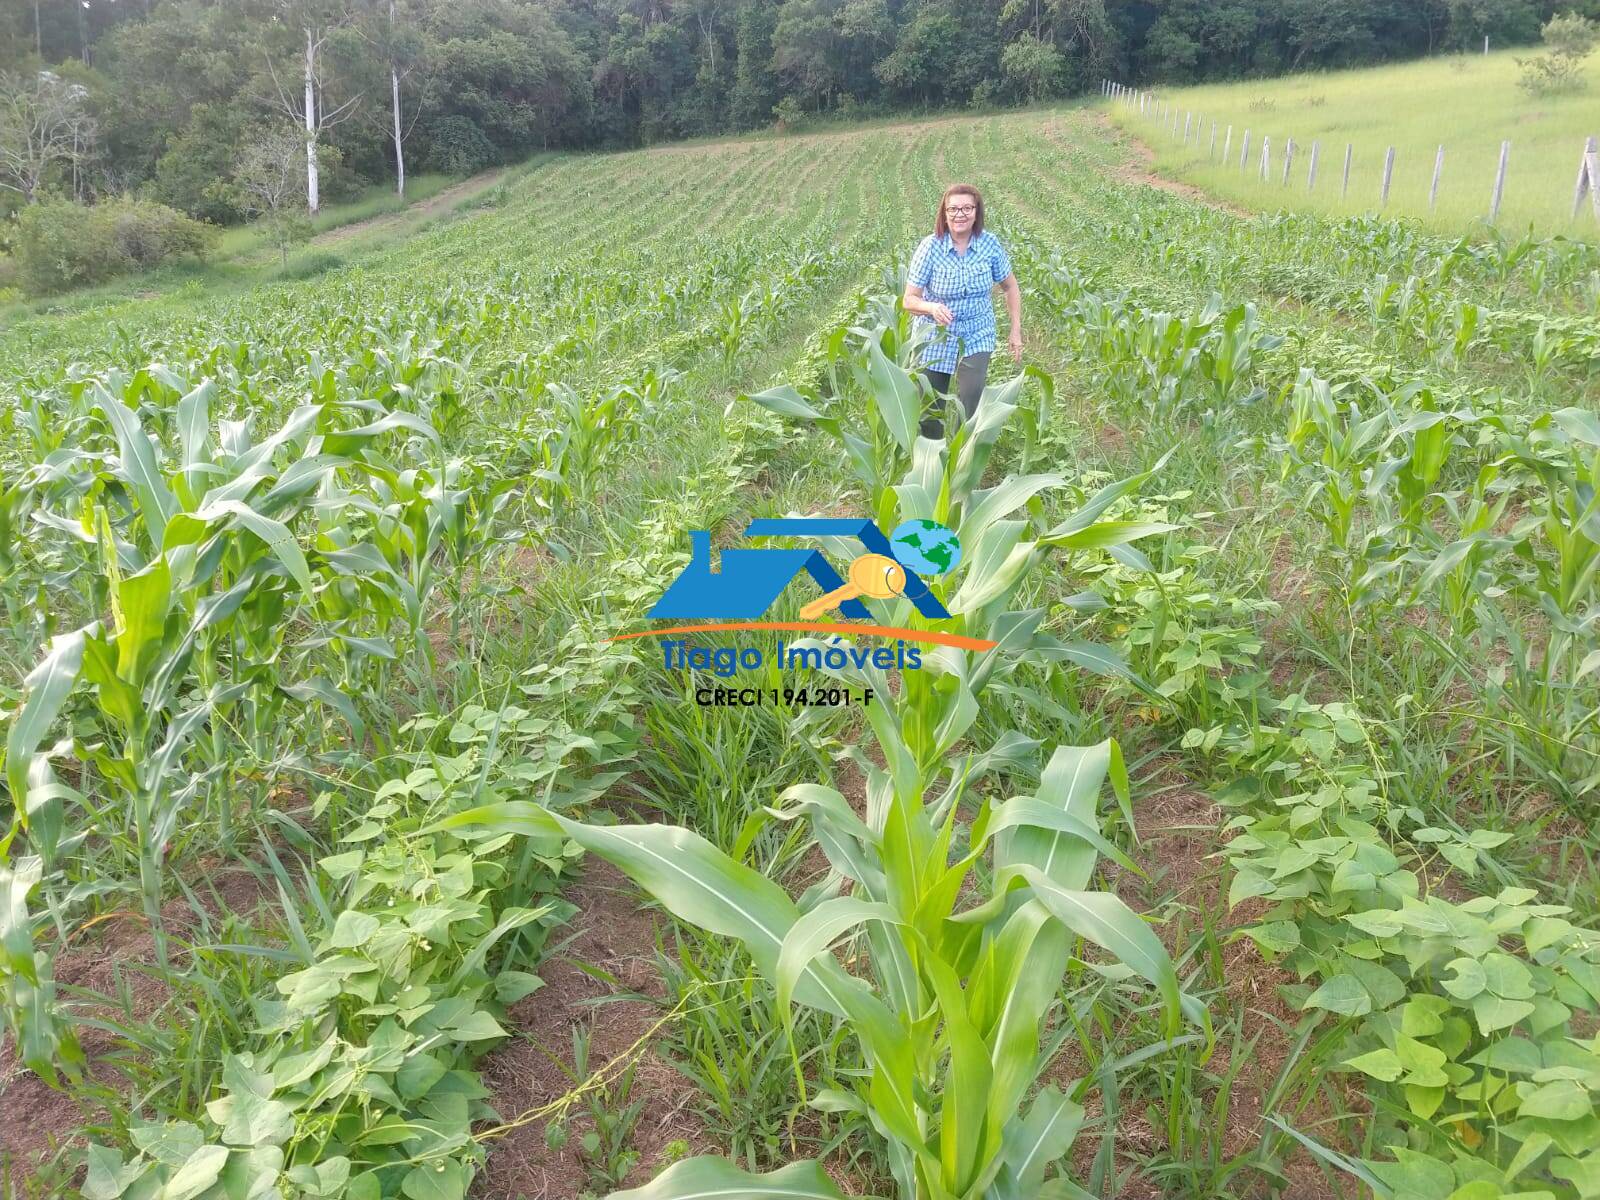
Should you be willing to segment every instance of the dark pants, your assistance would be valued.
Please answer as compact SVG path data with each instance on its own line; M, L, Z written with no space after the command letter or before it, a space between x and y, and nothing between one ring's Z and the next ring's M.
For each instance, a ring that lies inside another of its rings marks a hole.
M967 418L973 417L985 386L990 359L990 351L965 356L959 360L955 374L958 397ZM936 402L936 407L922 419L920 430L922 436L935 440L943 438L942 403ZM924 373L940 398L948 395L952 376L950 372L925 369Z

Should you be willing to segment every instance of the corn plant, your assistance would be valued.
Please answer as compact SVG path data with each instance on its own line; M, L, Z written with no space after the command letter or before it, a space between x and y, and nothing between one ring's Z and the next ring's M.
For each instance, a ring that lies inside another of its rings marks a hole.
M854 671L894 712L919 763L933 764L969 730L978 713L977 697L994 677L1011 675L1018 656L1041 664L1067 663L1101 673L1128 676L1126 665L1104 644L1061 640L1039 630L1045 610L1019 607L1031 581L1053 554L1115 549L1139 561L1128 543L1172 528L1167 523L1109 518L1106 514L1148 480L1157 468L1101 488L1060 520L1046 520L1041 497L1069 488L1067 477L1054 471L1010 477L984 488L986 471L1015 413L1032 411L1022 400L1027 374L986 389L974 415L946 440L919 436L922 397L917 379L884 349L910 355L916 347L898 339L897 326L886 323L862 338L853 371L870 398L868 436L856 434L837 416L814 407L790 387L748 397L775 412L813 424L837 440L868 492L868 502L885 529L907 519L930 519L955 530L964 550L956 571L932 585L953 615L937 624L941 630L998 642L999 649L973 662L965 651L943 650L932 656L933 670L907 674L897 695L883 674L866 667ZM909 600L888 602L889 619L901 624L918 619ZM1037 436L1037 421L1027 421L1023 431Z
M29 854L7 866L6 885L20 904L39 879L51 898L59 852L94 828L137 864L139 900L162 965L168 958L161 908L164 864L189 812L215 805L221 839L228 842L239 789L253 807L261 798L258 770L279 757L284 713L292 702L317 699L353 717L351 701L308 667L301 678L286 677L282 665L291 645L286 613L315 602L312 566L290 526L315 506L332 518L341 504L335 477L361 473L371 443L396 430L432 431L417 417L397 412L352 428L343 405L314 403L295 410L282 428L260 441L252 440L248 421L224 422L214 443L210 431L211 384L189 390L177 400L178 453L167 469L135 408L148 389L135 383L121 396L98 384L94 390L100 437L117 447L82 461L89 473L75 488L98 560L93 590L104 595L109 617L57 636L25 682L24 697L7 733L5 768L13 815L5 850L24 834ZM51 1054L74 1060L71 1030L57 1026L32 999L49 989L29 954L11 958L14 1027L30 1050L29 1067L49 1074ZM85 716L79 735L51 744L50 731L61 713ZM22 945L33 919L16 905L3 935ZM78 768L70 785L57 776L54 762L70 753Z
M626 440L636 428L641 410L658 405L678 373L671 369L650 368L634 383L613 387L602 394L585 398L569 385L549 383L546 392L553 405L553 427L542 435L537 463L532 473L538 505L547 513L559 517L572 504L590 495L603 465L618 444Z
M1169 1038L1177 1035L1184 1010L1198 1017L1199 1006L1181 995L1172 963L1155 935L1113 894L1088 889L1100 854L1137 869L1100 834L1096 799L1109 773L1119 791L1126 785L1115 743L1055 750L1035 794L980 808L968 826L958 823L959 779L937 800L922 791L923 775L906 747L889 742L889 768L874 773L863 818L832 788L804 784L784 792L774 817L809 822L839 881L850 880L852 891L800 907L777 885L686 829L656 825L593 826L521 801L485 806L444 819L436 830L512 831L573 841L620 868L683 921L742 942L777 993L780 1009L799 1003L844 1021L860 1043L868 1068L854 1092L820 1091L810 1101L824 1110L861 1112L887 1144L897 1187L907 1199L1018 1197L1034 1194L1081 1124L1084 1111L1070 1094L1048 1086L1027 1102L1041 1069L1038 1037L1077 936L1098 946L1156 990ZM812 1164L796 1164L763 1179L698 1158L673 1167L636 1195L687 1198L717 1180L747 1196L783 1195L793 1179L806 1179L804 1194L839 1195ZM857 933L869 939L870 976L849 972L828 950L840 938ZM1063 1178L1065 1194L1087 1194Z

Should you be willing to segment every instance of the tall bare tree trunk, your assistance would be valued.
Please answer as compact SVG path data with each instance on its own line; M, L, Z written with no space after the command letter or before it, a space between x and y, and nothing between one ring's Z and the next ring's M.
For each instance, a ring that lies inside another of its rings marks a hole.
M36 54L42 57L42 39L40 15L40 4L41 0L34 0L33 7L35 30Z
M399 77L395 68L391 65L392 104L393 110L393 135L396 158L397 178L397 194L403 196L405 184L405 168L401 119Z
M316 142L318 129L317 122L315 88L315 52L316 46L311 29L306 28L306 43L304 88L304 119L306 138L307 170L307 205L309 213L316 214L319 210L319 180Z
M391 74L393 136L396 158L397 180L397 194L403 196L405 183L405 171L401 114L399 77L394 58L394 33L396 9L395 0L389 0L389 62Z

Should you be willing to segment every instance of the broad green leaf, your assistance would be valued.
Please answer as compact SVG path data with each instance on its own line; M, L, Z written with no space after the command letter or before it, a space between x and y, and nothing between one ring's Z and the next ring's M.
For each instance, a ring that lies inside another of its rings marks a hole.
M755 403L781 415L810 422L822 420L822 415L804 399L796 389L789 385L783 385L760 392L745 394L742 398Z
M780 1011L788 1014L796 986L809 965L847 931L873 920L895 925L903 924L893 907L852 897L838 897L824 902L797 918L784 936L773 977Z
M1522 1117L1538 1117L1563 1121L1577 1120L1590 1115L1594 1109L1588 1090L1572 1080L1558 1080L1540 1085L1523 1097L1517 1113Z
M466 1014L442 1030L445 1034L459 1041L475 1041L499 1038L507 1036L506 1031L490 1013L482 1009L478 1009Z
M86 637L98 633L99 625L95 624L73 632L54 637L45 656L29 673L23 682L23 700L7 732L6 753L7 785L13 798L25 798L28 794L28 773L36 750L48 734L50 727L76 682L82 665Z
M1044 1173L1050 1164L1062 1158L1070 1148L1085 1118L1085 1110L1055 1087L1047 1085L1034 1100L1026 1116L1008 1126L1005 1137L1005 1157L1025 1196L1034 1193L1043 1182Z
M1168 532L1178 527L1169 523L1145 521L1103 521L1066 534L1051 533L1038 539L1040 545L1073 550L1100 549L1120 545L1159 533Z
M300 586L309 600L313 594L313 583L308 564L303 552L287 526L276 520L259 514L241 502L222 502L210 506L199 515L204 519L212 519L207 515L220 509L233 515L237 522L261 540Z
M1038 1030L1056 996L1068 961L1072 938L1065 928L1037 899L1027 901L1010 914L997 936L990 939L968 979L967 1004L977 1031L991 1046L992 1081L989 1102L990 1129L1004 1128L1037 1077Z
M1381 1048L1344 1061L1344 1065L1354 1068L1368 1075L1386 1082L1395 1082L1404 1071L1404 1067L1396 1053L1386 1048Z
M1470 1001L1485 990L1487 979L1483 967L1476 959L1461 957L1451 961L1445 969L1455 971L1454 978L1440 979L1440 985L1450 994L1463 1001Z
M210 403L216 389L215 381L208 379L183 396L176 407L181 454L181 465L185 470L203 461L210 427Z
M1534 994L1532 976L1528 968L1521 962L1507 954L1495 952L1486 956L1482 962L1486 991L1508 1000L1530 1000Z
M118 625L114 638L118 657L116 674L135 687L142 687L147 674L161 652L163 634L172 595L170 571L165 557L159 557L137 574L123 577L112 586Z
M1510 1036L1490 1044L1467 1061L1472 1064L1484 1066L1496 1071L1531 1075L1543 1068L1543 1060L1538 1046L1524 1037Z
M358 949L364 946L378 931L380 924L377 918L357 910L346 910L339 914L328 943L330 947L344 949Z
M81 1189L84 1200L115 1200L123 1195L129 1186L149 1169L149 1163L136 1160L125 1163L120 1152L91 1142L84 1151L87 1170Z
M494 978L495 999L501 1004L512 1005L544 986L544 982L539 976L526 972L514 970L500 971Z
M1006 830L1028 830L1054 834L1055 842L1041 856L1044 860L1033 864L1065 886L1072 886L1074 875L1069 860L1075 857L1069 839L1074 839L1116 862L1131 873L1143 876L1144 872L1135 862L1101 835L1096 827L1035 797L1019 796L1004 802L994 813L986 832L991 836ZM1009 855L1003 863L997 854L996 867L1020 865Z
M607 1200L846 1200L818 1163L811 1161L796 1162L764 1175L750 1174L720 1158L702 1156L686 1159L673 1165L642 1187L611 1193Z
M1111 953L1113 957L1153 984L1161 993L1168 1006L1167 1030L1175 1032L1181 1009L1177 977L1169 956L1154 932L1115 894L1062 888L1035 866L1023 866L1017 869L1041 903L1069 929Z
M425 1161L413 1167L403 1178L401 1188L403 1194L411 1200L464 1200L471 1179L467 1169L455 1159L442 1159L430 1162Z
M916 383L905 370L888 359L875 339L866 344L867 369L861 373L862 380L886 427L901 449L910 453L920 431L921 403Z
M221 1133L221 1140L230 1146L255 1147L264 1144L281 1145L291 1136L294 1126L293 1112L287 1104L263 1097L251 1091L235 1091L226 1098L231 1102Z
M446 1062L431 1054L420 1052L409 1055L396 1074L395 1081L396 1089L405 1100L417 1100L425 1096L445 1075L449 1068Z
M1404 927L1398 915L1390 910L1379 909L1347 914L1345 920L1357 929L1374 937L1387 938L1399 935Z
M1360 1016L1372 1011L1372 999L1355 975L1341 974L1328 979L1308 997L1303 1006L1308 1009L1319 1008L1349 1016Z
M422 832L427 833L454 831L470 828L539 837L560 836L562 832L561 826L552 814L537 804L523 801L511 801L476 807L453 814L426 827Z
M923 960L924 975L932 983L950 1052L944 1070L941 1121L938 1138L943 1186L953 1195L963 1195L982 1183L978 1177L987 1163L999 1168L990 1143L1002 1120L990 1121L989 1097L994 1076L988 1048L971 1020L961 982L952 967L937 955L927 954Z
M1099 834L1098 799L1112 763L1113 744L1109 739L1088 747L1060 746L1053 751L1040 778L1040 785L1032 802L1007 801L990 826L996 837L994 863L997 872L1024 866L1035 868L1061 888L1084 889L1090 884L1098 848L1103 854L1109 845ZM1051 810L1068 818L1073 828L1067 829L1052 824Z
M1481 1032L1485 1035L1512 1026L1534 1011L1534 1005L1525 1000L1509 1000L1484 992L1472 1001L1473 1012Z
M1135 674L1121 651L1117 648L1106 644L1081 640L1058 643L1051 648L1052 653L1098 675L1127 679L1147 688Z
M192 1200L213 1185L220 1175L230 1153L225 1146L207 1145L197 1149L172 1176L159 1193L159 1200Z
M159 468L154 445L140 424L136 414L102 385L95 384L96 406L110 420L117 442L121 466L139 501L140 514L150 534L152 548L159 549L163 544L167 522L181 510Z
M962 545L976 545L982 533L995 521L1009 516L1034 496L1048 489L1061 486L1066 480L1061 474L1037 474L1009 477L993 488L974 496L975 502L963 514L957 534Z

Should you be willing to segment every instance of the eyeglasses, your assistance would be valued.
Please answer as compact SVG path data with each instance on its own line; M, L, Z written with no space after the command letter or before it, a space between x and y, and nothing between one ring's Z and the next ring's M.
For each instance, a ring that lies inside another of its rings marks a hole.
M945 211L949 216L972 215L976 212L976 206L972 205L962 205L960 206L947 206Z

